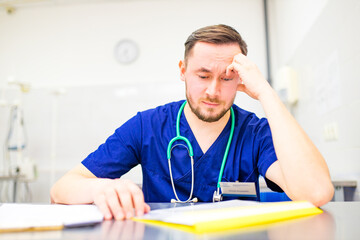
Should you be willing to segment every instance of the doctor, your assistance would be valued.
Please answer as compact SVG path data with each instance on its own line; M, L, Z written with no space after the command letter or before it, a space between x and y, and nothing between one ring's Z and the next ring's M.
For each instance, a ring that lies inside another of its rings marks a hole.
M259 174L264 176L269 187L276 191L284 191L292 200L308 200L319 207L331 200L334 191L325 160L306 134L287 110L254 63L247 58L247 45L236 30L226 25L215 25L198 29L190 35L185 44L185 57L179 62L180 77L185 83L187 101L175 102L139 113L120 127L95 151L58 181L51 190L52 202L70 204L95 203L103 213L106 219L114 218L120 220L132 217L134 213L139 216L149 211L149 206L144 202L168 202L176 198L183 201L195 198L199 201L212 201L214 192L217 188L218 178L223 182L255 182L257 194L259 190L258 181ZM261 119L233 104L237 91L241 91L260 102L268 119ZM143 186L142 190L129 180L119 178L139 163L142 167L143 177ZM169 147L169 142L179 134L187 140L175 140ZM188 155L193 153L193 166ZM223 164L223 173L219 174Z

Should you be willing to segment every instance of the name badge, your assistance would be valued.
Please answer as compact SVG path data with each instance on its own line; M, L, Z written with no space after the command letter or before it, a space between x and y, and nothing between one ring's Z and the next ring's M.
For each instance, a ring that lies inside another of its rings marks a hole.
M221 191L223 196L243 197L255 197L257 196L256 192L255 183L253 182L220 182Z

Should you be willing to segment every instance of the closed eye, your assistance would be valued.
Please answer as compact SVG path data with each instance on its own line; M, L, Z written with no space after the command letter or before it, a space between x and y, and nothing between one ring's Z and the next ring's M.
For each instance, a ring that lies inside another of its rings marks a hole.
M209 76L198 75L199 78L203 79L207 79L208 77Z

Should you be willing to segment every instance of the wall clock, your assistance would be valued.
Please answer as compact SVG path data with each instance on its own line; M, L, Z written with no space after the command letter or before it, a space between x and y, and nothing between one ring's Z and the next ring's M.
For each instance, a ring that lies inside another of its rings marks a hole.
M114 51L115 57L117 60L118 61L123 64L128 64L133 62L138 58L139 54L139 50L138 46L135 41L128 39L123 39L116 44Z

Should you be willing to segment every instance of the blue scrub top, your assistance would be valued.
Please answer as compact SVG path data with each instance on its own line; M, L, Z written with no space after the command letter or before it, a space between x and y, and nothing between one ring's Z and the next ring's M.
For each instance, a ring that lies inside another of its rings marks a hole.
M183 101L171 103L139 113L120 127L95 151L82 161L83 165L99 178L119 178L136 165L141 164L143 176L143 191L146 202L168 202L175 197L172 189L167 158L167 147L170 140L176 136L176 120L179 109ZM246 199L259 200L259 189L258 182L259 174L264 176L269 166L277 160L267 119L260 119L254 114L233 105L235 120L234 134L225 167L222 181L231 182L256 182L257 198L241 198ZM197 197L201 201L207 202L212 201L213 194L216 189L219 172L230 132L231 121L229 121L219 136L207 151L203 153L183 113L180 122L180 134L189 139L194 151L194 188L193 197ZM172 172L177 194L181 200L188 200L191 188L191 165L187 150L184 146L185 142L174 142L180 144L173 149L171 159ZM278 186L268 183L269 187L275 190L279 190Z

